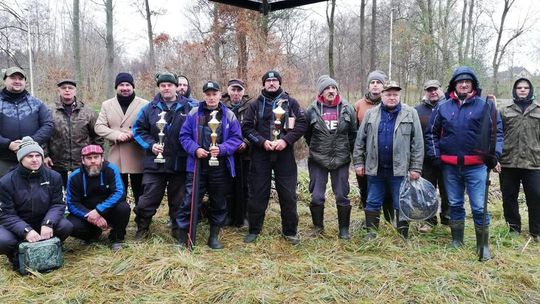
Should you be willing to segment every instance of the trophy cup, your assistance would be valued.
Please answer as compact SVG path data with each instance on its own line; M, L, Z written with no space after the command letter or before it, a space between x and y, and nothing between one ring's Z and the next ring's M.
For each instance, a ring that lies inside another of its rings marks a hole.
M216 146L217 135L216 131L220 124L220 121L215 118L218 113L219 112L215 110L210 113L211 119L208 123L209 128L212 130L211 137L211 147ZM209 166L219 166L219 162L217 158L213 156L211 156L209 162Z
M285 114L285 110L281 107L281 104L286 100L282 99L277 102L277 106L276 108L272 110L275 116L274 126L274 130L273 132L274 138L273 145L275 146L277 143L279 134L280 134L282 126L281 125L281 119L284 114Z
M167 122L164 117L165 117L166 113L167 112L163 111L157 115L161 116L160 117L160 119L156 122L156 126L160 131L158 134L159 139L159 143L163 148L163 139L165 135L164 130L164 129L167 124ZM154 160L154 163L165 163L165 159L163 156L161 151L156 157Z

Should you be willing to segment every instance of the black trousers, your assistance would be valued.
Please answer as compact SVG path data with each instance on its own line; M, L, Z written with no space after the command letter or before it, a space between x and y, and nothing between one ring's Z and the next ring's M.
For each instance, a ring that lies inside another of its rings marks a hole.
M261 149L254 149L251 156L250 181L251 181L250 194L250 198L248 205L249 233L258 234L261 232L270 197L272 176L272 172L274 173L275 185L278 195L281 212L282 230L283 234L290 236L297 234L298 221L296 188L297 184L297 166L295 161L293 148L289 145L283 151L277 152L268 152Z
M523 185L529 216L529 231L531 235L540 236L540 170L533 170L514 168L503 168L499 176L500 180L500 185L503 198L503 206L505 219L511 230L521 232L521 217L519 212L518 197L521 183Z
M17 251L18 245L25 240L20 238L7 229L0 225L0 254L6 255L11 261ZM66 239L72 232L73 226L67 219L62 218L59 222L53 229L53 236L57 237L62 241ZM41 226L32 228L37 232L40 233Z
M199 197L195 207L199 208L197 214L201 215L200 211L203 196L207 193L209 200L207 210L207 214L208 220L211 226L224 226L227 215L227 206L226 195L230 188L231 182L231 177L226 164L226 159L219 158L220 166L212 167L208 166L208 159L203 159L198 163L202 166L199 172L200 175L198 179ZM183 202L177 222L179 229L188 229L190 223L192 196L195 185L194 182L194 173L187 173L186 182L186 190ZM198 223L198 219L194 221Z
M169 211L169 216L173 225L172 229L176 229L176 220L179 216L185 190L185 186L186 176L184 171L176 174L168 173L144 173L142 182L143 186L143 194L139 197L139 201L137 205L134 209L136 216L147 219L151 219L155 214L164 196L165 189L167 192Z
M387 222L392 222L394 218L394 209L392 197L390 193L387 193L385 196L382 207L384 217ZM368 184L366 175L362 176L356 175L357 180L360 193L361 201L363 209L365 209L367 204L368 192Z
M240 227L243 225L247 215L247 203L249 199L249 172L250 160L243 159L241 156L235 156L235 168L236 176L232 180L232 185L230 190L227 195L227 206L228 216L230 220L230 225Z
M112 242L119 242L124 240L126 232L126 228L129 222L131 210L126 201L121 201L116 206L109 210L103 216L111 229L109 236L109 240ZM85 219L80 218L70 214L67 218L72 224L73 228L72 236L84 240L97 240L102 233L102 229L90 223Z
M131 174L126 173L122 173L121 176L126 193L127 193L128 185L130 185L134 196L135 204L136 205L138 204L139 198L142 195L143 191L142 181L143 179L143 175L142 173L138 174L130 173ZM128 184L128 180L129 178L129 182Z
M448 225L450 220L449 209L449 203L445 185L444 184L444 180L442 175L442 171L440 168L436 168L432 166L429 160L424 160L423 173L424 178L431 182L436 188L438 188L441 199L441 207L440 220L442 224ZM427 220L427 221L431 226L437 225L437 215Z

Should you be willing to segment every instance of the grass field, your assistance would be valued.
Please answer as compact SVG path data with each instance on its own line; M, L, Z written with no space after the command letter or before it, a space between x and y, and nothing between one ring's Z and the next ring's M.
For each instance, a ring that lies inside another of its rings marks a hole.
M518 238L509 237L504 221L497 186L493 188L490 209L493 217L490 242L493 259L487 262L478 262L474 250L475 242L472 220L468 218L466 223L465 248L457 250L447 248L450 238L449 227L439 225L429 234L417 233L418 222L411 225L411 242L405 243L389 224L382 225L378 238L367 242L361 241L365 233L358 227L364 213L357 209L358 193L351 193L356 206L353 210L352 241L337 240L337 218L334 205L330 204L326 206L325 233L319 237L308 237L311 219L308 206L309 196L306 192L306 177L301 175L299 206L301 245L291 246L280 237L279 205L272 203L268 212L263 233L255 244L245 245L242 240L247 228L227 228L220 235L226 249L219 251L210 250L205 244L209 228L205 223L199 226L198 247L192 252L180 251L174 246L166 226L166 205L162 206L152 226L153 235L147 242L137 243L132 240L135 228L132 220L129 226L126 249L113 254L106 243L85 246L70 238L65 244L65 267L53 272L22 277L9 269L7 259L0 257L0 303L267 303L464 303L540 303L540 244L529 243L525 234ZM527 220L523 203L522 212L525 231Z

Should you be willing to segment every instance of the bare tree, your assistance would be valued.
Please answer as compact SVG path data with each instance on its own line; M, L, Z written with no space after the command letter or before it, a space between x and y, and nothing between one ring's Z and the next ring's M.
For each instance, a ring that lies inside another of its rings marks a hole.
M473 26L473 16L475 4L475 0L470 0L469 10L468 15L468 22L466 38L465 47L463 54L465 62L466 60L467 62L470 57L469 58L469 53L471 42L471 30Z
M359 74L360 81L360 83L363 87L365 80L364 82L366 72L365 69L364 64L365 60L364 55L365 57L365 14L366 0L361 0L360 9L360 51L359 70L360 76Z
M153 40L153 33L151 19L151 14L149 2L148 0L145 0L145 9L147 25L147 31L149 46L150 69L153 70L155 69L155 56Z
M377 27L376 23L377 9L377 0L372 0L372 13L371 26L370 57L370 71L371 71L375 70L376 66L376 37Z
M463 45L465 40L465 36L466 30L465 31L467 12L468 0L463 0L463 7L461 17L461 23L459 39L458 44L458 61L460 65L462 65L464 61L464 50Z
M335 77L334 64L334 18L335 12L336 0L332 0L329 2L327 2L326 16L329 29L329 36L328 53L329 75L331 78Z
M106 73L106 78L105 91L107 96L112 96L114 93L114 86L113 88L114 80L114 60L115 54L114 49L113 26L113 0L106 0L105 4L106 16L106 48L107 52Z
M79 0L73 0L73 46L74 58L76 77L75 77L77 82L81 84L82 78L81 55L80 40L80 6Z

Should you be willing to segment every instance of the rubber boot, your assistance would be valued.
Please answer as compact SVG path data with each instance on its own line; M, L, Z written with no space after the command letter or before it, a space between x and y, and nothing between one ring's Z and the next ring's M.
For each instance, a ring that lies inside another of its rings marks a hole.
M449 220L449 225L451 229L452 241L450 245L451 247L456 248L463 246L464 232L464 220Z
M480 257L480 261L486 261L491 259L491 257L489 249L489 226L485 226L484 232L484 236L482 233L483 227L481 226L475 225L476 243L476 250L477 254L480 254L481 249L483 248L482 256Z
M136 216L135 221L137 225L137 230L135 236L135 240L140 240L147 237L149 232L149 227L151 222L151 218L145 218L138 216Z
M338 218L339 232L338 237L341 239L349 240L351 238L349 233L350 219L351 211L352 207L350 205L346 206L339 206L338 204L337 208Z
M177 240L177 244L181 247L187 247L188 239L188 234L187 230L183 229L178 229L178 234L176 240Z
M409 223L408 221L400 220L399 213L399 212L397 209L396 211L397 229L398 233L406 240L408 239L409 227Z
M364 239L366 241L373 239L377 236L376 229L377 231L379 227L380 217L380 211L367 211L366 209L365 213L366 223L366 228L368 232Z
M390 223L393 223L395 216L395 214L392 199L393 198L385 196L383 203L382 209L384 216L385 220Z
M215 226L211 225L210 228L210 234L208 240L208 246L212 249L223 249L223 246L219 240L219 236L220 228L219 226Z
M314 227L312 232L311 233L312 237L318 235L322 233L324 229L324 205L311 205L310 208L313 224Z

